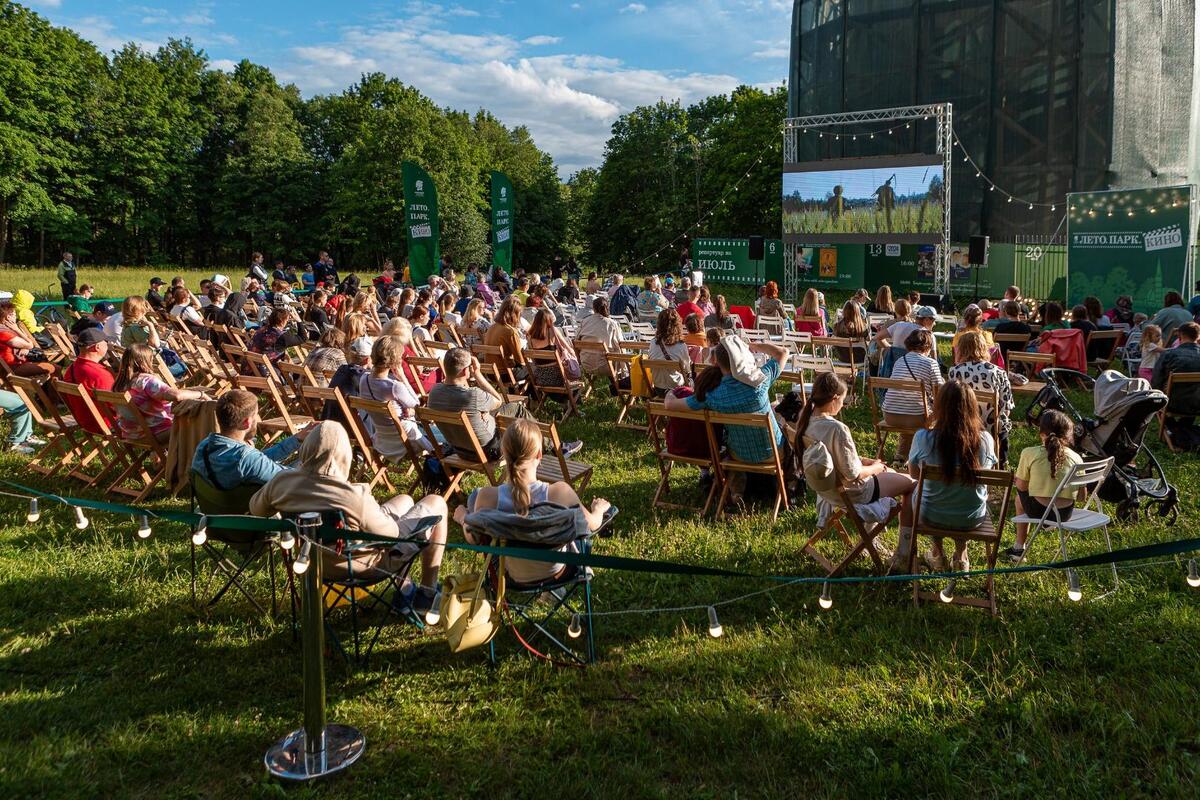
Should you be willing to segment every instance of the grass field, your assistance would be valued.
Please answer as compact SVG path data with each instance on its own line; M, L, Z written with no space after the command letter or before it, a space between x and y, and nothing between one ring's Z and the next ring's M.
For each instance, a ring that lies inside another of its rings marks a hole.
M826 211L818 210L802 211L794 210L784 210L784 233L840 234L861 233L941 233L943 206L940 202L928 204L923 213L919 203L900 203L893 209L890 232L884 212L876 208L855 207L847 208L840 219L834 222Z
M508 634L500 638L501 665L492 670L481 651L452 656L441 637L389 627L369 668L351 673L337 659L328 661L329 719L362 728L369 742L362 761L341 777L286 796L351 798L580 796L585 797L1031 797L1059 791L1073 797L1196 797L1200 768L1197 688L1200 684L1200 592L1186 588L1179 563L1123 570L1121 591L1102 602L1069 603L1060 575L1011 576L1000 580L1001 617L965 608L912 605L907 586L837 588L833 610L819 612L813 588L789 587L721 608L724 638L710 639L703 610L603 617L596 626L600 661L588 670L558 669L526 659ZM0 797L101 798L281 797L286 791L265 779L261 756L277 738L301 724L300 660L287 620L258 619L244 600L228 600L208 615L194 610L189 597L187 531L164 522L144 544L135 537L133 520L93 513L89 529L77 531L66 509L45 507L39 524L24 523L25 501L0 496ZM798 545L815 525L812 505L783 515L775 525L761 512L720 525L698 520L694 513L649 511L657 470L644 437L611 427L617 405L605 398L587 403L587 418L565 425L566 438L583 438L597 475L585 497L606 496L622 509L613 539L601 540L597 552L726 567L750 572L818 574ZM757 580L672 577L601 571L594 582L597 611L705 604L769 587ZM1184 499L1182 521L1170 531L1152 521L1115 530L1117 547L1192 534L1197 518L1195 461L1163 454ZM0 475L60 492L78 489L29 477L20 458L3 456ZM865 452L870 438L869 410L863 404L844 412ZM1104 571L1083 574L1089 597L1104 590ZM1049 536L1041 538L1033 560L1054 558ZM1014 436L1014 453L1034 439L1023 427ZM1103 547L1097 540L1077 542L1080 554ZM467 562L456 554L445 572Z
M197 292L200 279L211 278L216 270L182 270L167 268L95 267L84 265L79 268L77 285L90 284L96 289L95 297L120 298L135 294L142 295L148 290L149 280L155 276L160 277L169 284L173 276L183 276L192 290ZM8 290L25 289L31 292L40 300L61 300L61 292L57 279L56 268L0 268L0 288ZM219 271L237 281L245 274L245 268L228 268Z

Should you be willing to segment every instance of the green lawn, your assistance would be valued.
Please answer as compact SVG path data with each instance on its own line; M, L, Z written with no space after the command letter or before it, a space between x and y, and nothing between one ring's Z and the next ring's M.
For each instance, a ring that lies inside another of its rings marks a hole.
M500 667L490 668L482 651L452 656L440 636L389 627L369 668L352 673L334 658L328 661L329 718L366 732L368 752L347 774L289 796L356 797L720 797L847 796L1030 797L1061 789L1072 797L1152 796L1196 797L1200 763L1197 688L1200 684L1200 592L1186 588L1180 564L1123 570L1121 591L1102 602L1069 603L1062 575L1011 576L1000 580L1001 617L961 607L913 606L906 586L837 587L832 611L818 611L816 587L789 587L720 609L725 637L711 640L704 611L603 617L596 629L600 661L588 670L558 669L525 658L509 634L500 637ZM94 513L88 530L76 531L68 510L45 503L40 523L24 523L25 501L0 496L0 797L282 797L283 790L265 779L261 756L275 740L301 723L300 660L287 620L257 619L246 602L230 599L208 615L193 610L189 596L187 531L164 522L147 543L136 539L133 520ZM584 438L597 474L586 497L605 496L621 508L616 537L599 542L598 552L765 572L819 574L798 547L815 525L812 505L783 515L775 525L762 512L722 525L698 520L694 513L649 511L657 470L644 437L611 428L617 405L608 399L589 401L586 419L565 425L566 438ZM654 576L601 570L594 584L597 611L704 604L768 587L762 581ZM1117 547L1191 535L1197 515L1194 461L1163 456L1184 498L1182 519L1173 531L1151 521L1115 530ZM27 476L20 458L4 456L0 475L60 492L77 488ZM871 434L864 404L845 412L865 452ZM1103 570L1084 573L1084 591L1093 597L1106 586ZM1047 536L1033 554L1038 562L1055 557ZM1034 439L1023 427L1014 438L1014 454ZM1094 552L1102 544L1085 539L1075 552ZM446 571L468 561L456 554Z

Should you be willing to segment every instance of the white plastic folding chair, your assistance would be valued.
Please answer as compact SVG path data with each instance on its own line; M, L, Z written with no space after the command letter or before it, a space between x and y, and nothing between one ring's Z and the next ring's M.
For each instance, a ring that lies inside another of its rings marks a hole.
M1081 488L1087 493L1084 501L1076 506L1067 520L1061 519L1057 507L1051 502L1039 519L1023 513L1012 518L1013 524L1030 524L1033 529L1027 541L1022 560L1029 554L1039 532L1044 529L1057 528L1060 540L1060 554L1063 560L1068 558L1066 542L1068 533L1084 533L1098 529L1102 529L1109 552L1113 549L1108 527L1112 520L1110 516L1104 513L1098 495L1099 488L1108 476L1115 461L1112 457L1103 460L1079 463L1066 470L1054 492L1054 496L1075 495ZM1077 601L1082 596L1077 573L1073 569L1068 571L1069 598ZM1119 580L1117 567L1115 563L1111 565L1113 576L1113 588L1094 599L1106 597L1118 588Z

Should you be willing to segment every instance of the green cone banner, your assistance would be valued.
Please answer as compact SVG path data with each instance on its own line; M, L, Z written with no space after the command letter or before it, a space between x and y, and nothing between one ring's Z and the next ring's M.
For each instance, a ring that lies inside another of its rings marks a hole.
M402 165L403 183L405 202L405 224L407 237L408 255L412 281L416 284L424 283L430 275L436 272L439 259L440 228L438 218L438 204L436 187L427 172L414 162L404 161Z
M511 273L513 264L512 257L514 226L514 218L513 209L514 205L513 188L510 179L502 172L492 171L490 175L491 179L491 213L493 264Z
M1191 191L1189 186L1170 187L1069 194L1068 199L1068 307L1080 303L1085 296L1096 296L1109 306L1121 295L1131 295L1135 310L1150 314L1161 308L1166 290L1179 291L1188 296L1190 243L1192 234L1190 223Z

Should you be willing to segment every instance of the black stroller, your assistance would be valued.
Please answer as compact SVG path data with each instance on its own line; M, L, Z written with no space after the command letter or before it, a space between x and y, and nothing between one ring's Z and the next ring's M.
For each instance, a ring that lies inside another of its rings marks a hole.
M1160 464L1143 440L1152 418L1167 405L1167 395L1150 387L1145 379L1127 377L1116 370L1106 370L1095 379L1078 371L1060 368L1046 368L1038 374L1046 383L1027 412L1027 421L1036 426L1044 409L1056 409L1067 414L1076 422L1076 448L1085 457L1114 458L1114 468L1098 492L1101 499L1117 504L1116 518L1121 521L1136 521L1141 510L1154 507L1158 514L1174 524L1178 517L1178 491L1168 482ZM1095 418L1082 416L1070 402L1068 392L1073 389L1091 390L1094 400Z

